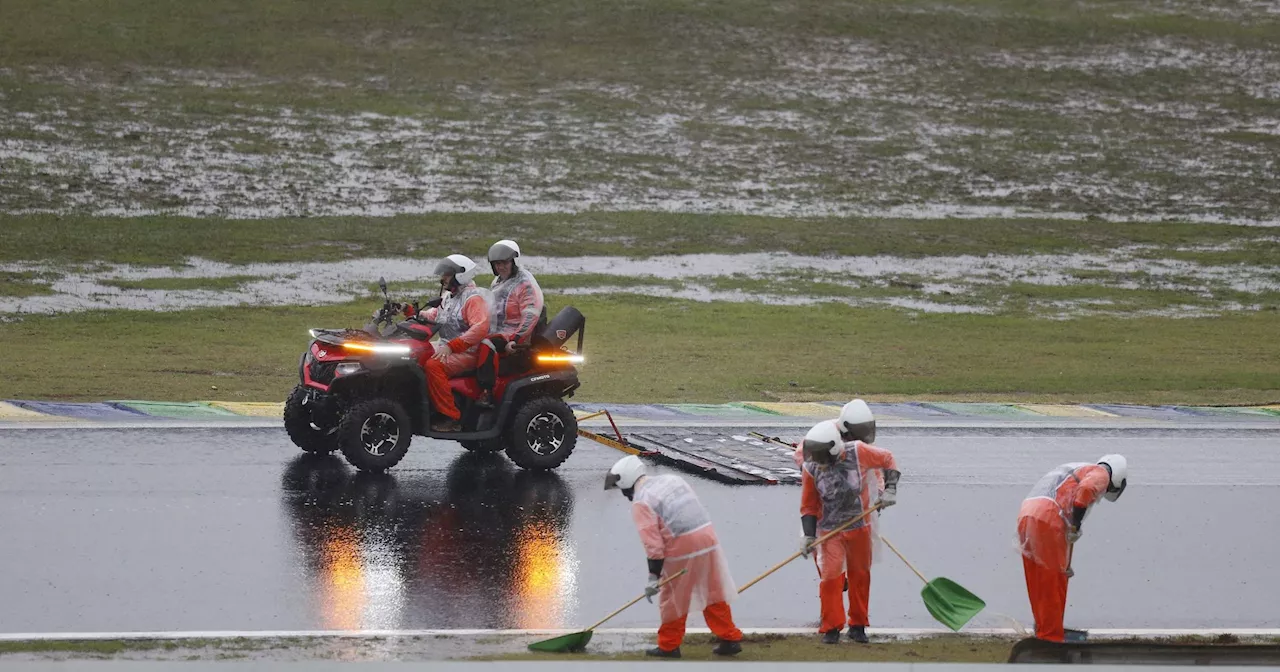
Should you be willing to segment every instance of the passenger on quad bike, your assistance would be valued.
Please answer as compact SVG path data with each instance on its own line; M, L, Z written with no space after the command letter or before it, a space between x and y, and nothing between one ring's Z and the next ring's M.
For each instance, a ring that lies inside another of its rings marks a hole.
M512 353L517 344L527 344L533 336L534 330L543 314L544 306L544 297L539 285L531 273L518 265L516 260L521 254L519 246L513 241L504 239L493 244L488 251L488 260L495 277L490 288L493 293L494 308L490 321L490 339L497 353Z
M434 273L439 275L442 288L449 296L439 307L427 309L422 317L436 323L438 340L433 355L420 362L426 373L432 406L444 418L435 420L430 429L439 432L460 432L461 411L456 407L449 383L449 376L476 368L478 357L478 345L489 334L493 295L489 290L477 286L474 280L478 267L471 259L459 254L451 254L438 264Z

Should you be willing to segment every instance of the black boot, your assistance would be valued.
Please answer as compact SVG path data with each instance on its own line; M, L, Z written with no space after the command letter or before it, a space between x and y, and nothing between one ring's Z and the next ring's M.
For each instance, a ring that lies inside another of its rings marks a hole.
M865 626L849 626L848 633L848 638L857 643L869 643L869 640L865 632Z
M824 633L821 641L825 644L838 644L840 640L840 629L834 629Z
M664 658L673 658L677 659L681 658L681 652L679 647L670 651L666 651L658 647L646 651L646 656Z
M718 646L713 649L712 653L721 656L731 656L740 653L742 650L741 642L720 640Z

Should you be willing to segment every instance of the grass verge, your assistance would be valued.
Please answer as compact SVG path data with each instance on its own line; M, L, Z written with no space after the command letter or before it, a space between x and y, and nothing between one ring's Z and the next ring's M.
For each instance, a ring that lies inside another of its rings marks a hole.
M876 642L870 645L857 645L844 642L837 646L822 645L815 636L747 635L743 642L743 651L733 660L762 662L771 661L823 662L901 662L1002 663L1008 659L1011 647L1016 640L1011 638L946 635L909 640ZM571 655L530 652L478 657L473 660L495 660L564 661L595 660L602 661L653 660L644 655L643 648L634 651L612 654L587 653ZM711 653L714 641L711 635L689 635L681 647L682 659L699 661L726 660Z
M0 641L0 655L11 654L68 654L95 657L106 657L135 652L171 652L204 649L210 648L225 651L254 651L268 645L269 640L238 638L225 638L156 639L28 640Z
M619 402L708 402L757 399L799 400L858 394L875 399L890 398L1139 403L1264 403L1280 399L1280 359L1274 355L1274 333L1280 333L1280 311L1267 311L1188 319L1086 317L1061 322L1000 315L912 314L832 303L806 307L691 302L630 295L550 297L550 314L570 302L588 316L582 390L576 399ZM6 398L31 399L282 400L296 381L298 358L308 342L307 327L361 325L369 312L368 303L319 307L237 307L178 312L111 311L60 316L35 316L0 324L0 340L7 344Z

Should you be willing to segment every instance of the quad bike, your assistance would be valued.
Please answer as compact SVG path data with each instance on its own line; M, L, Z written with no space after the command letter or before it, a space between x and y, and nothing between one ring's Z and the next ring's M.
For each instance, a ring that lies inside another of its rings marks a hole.
M441 432L431 430L433 411L423 365L435 350L430 341L435 325L421 316L400 320L404 305L389 300L384 279L379 281L386 302L364 329L311 329L313 341L299 360L299 382L284 404L284 426L292 441L306 452L324 454L337 450L357 469L378 472L394 466L406 455L412 435L456 441L471 452L505 452L514 463L527 470L555 469L567 459L576 445L577 420L565 400L580 386L576 364L580 362L586 318L572 306L564 308L548 323L544 312L529 343L516 346L515 352L498 352L488 338L478 347L487 349L477 369L450 376L449 384L461 416L461 431ZM568 353L563 346L576 333L577 351Z

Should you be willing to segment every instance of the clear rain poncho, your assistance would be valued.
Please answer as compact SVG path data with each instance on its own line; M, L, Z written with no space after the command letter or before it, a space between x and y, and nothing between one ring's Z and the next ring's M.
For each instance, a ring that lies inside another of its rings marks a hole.
M648 559L664 558L663 575L670 576L686 568L689 573L663 586L659 594L660 615L664 623L680 619L691 611L701 611L710 605L733 602L737 593L726 558L720 546L708 513L686 481L675 475L645 476L637 485L632 506L632 514Z
M1066 535L1071 525L1071 520L1075 507L1089 509L1107 489L1111 477L1105 466L1084 462L1061 464L1043 476L1032 488L1021 505L1018 524L1018 536L1015 543L1022 555L1041 565L1066 568Z
M463 336L475 326L467 323L463 313L466 303L472 298L478 296L484 301L486 312L492 315L493 295L488 289L479 287L472 282L459 289L457 294L449 298L432 314L428 314L429 319L433 319L438 324L437 332L442 342L448 342ZM488 334L481 334L473 340L477 343ZM486 331L492 331L492 323Z
M518 267L509 279L503 280L496 276L491 286L493 297L490 330L492 334L502 334L508 341L522 342L530 336L540 317L544 304L543 294L535 278L527 270Z
M818 535L821 536L850 519L858 516L877 501L884 490L883 469L897 469L897 463L891 452L859 441L845 442L845 450L840 460L826 469L820 469L815 463L803 461L802 448L795 449L795 461L812 480L822 508L819 518ZM849 529L854 530L869 526L872 538L873 565L881 560L883 546L880 542L881 512L877 511Z

